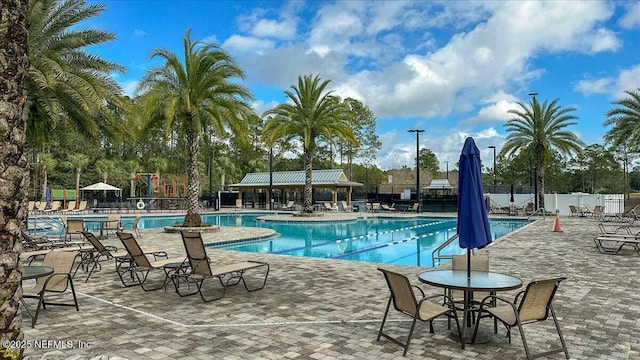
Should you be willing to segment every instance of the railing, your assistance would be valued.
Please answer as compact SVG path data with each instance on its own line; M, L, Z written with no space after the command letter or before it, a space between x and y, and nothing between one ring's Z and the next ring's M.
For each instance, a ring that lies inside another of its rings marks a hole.
M544 220L546 220L546 211L544 207L540 207L527 217L527 220L531 220L532 217L541 212L542 215Z
M432 253L432 263L435 268L436 262L436 260L438 260L438 265L440 261L442 259L452 259L452 255L444 255L440 254L440 252L458 238L458 234L455 234L443 243L436 248Z

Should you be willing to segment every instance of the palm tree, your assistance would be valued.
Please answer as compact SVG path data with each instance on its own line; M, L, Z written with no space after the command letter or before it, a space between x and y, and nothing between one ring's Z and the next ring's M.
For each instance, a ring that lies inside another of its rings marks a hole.
M21 330L22 319L20 304L22 298L21 281L21 273L19 265L19 255L22 249L21 230L26 228L27 214L26 208L28 181L25 185L28 174L27 146L25 132L26 125L23 114L26 100L24 90L24 79L29 65L27 53L27 19L28 5L26 0L13 0L2 3L2 22L0 26L0 49L2 49L2 66L0 66L0 92L0 133L2 146L0 148L0 180L3 189L0 193L0 208L2 208L3 219L0 223L0 258L2 258L2 280L0 286L0 340L3 345L8 341L22 340L24 336ZM22 358L23 350L19 348L7 349L2 348L1 358Z
M89 164L91 160L87 155L81 154L70 154L69 158L69 162L72 167L76 170L76 206L78 205L80 198L80 180L83 167L84 168Z
M306 75L298 78L298 85L291 87L293 91L285 91L285 94L291 102L279 105L273 109L266 112L263 116L275 115L265 123L263 131L263 139L269 147L273 146L277 141L299 139L302 144L305 175L304 202L304 213L313 213L312 194L312 177L313 161L318 148L318 141L323 140L330 143L334 137L350 141L357 147L358 142L351 128L343 107L338 99L325 90L330 81L321 81L319 76Z
M575 125L577 117L573 115L574 108L564 108L557 104L559 100L558 98L549 103L546 99L542 105L534 96L529 104L517 103L520 108L507 111L515 116L505 124L506 129L509 134L500 153L501 156L509 156L522 151L528 151L532 156L537 192L535 196L537 208L544 208L544 168L549 159L552 150L556 150L562 155L567 155L580 151L584 144L573 132L564 129L569 126Z
M52 172L57 165L57 161L52 154L48 153L41 153L38 160L41 165L42 169L43 178L42 193L42 198L46 200L46 196L48 185L48 174Z
M616 147L626 144L640 144L640 87L636 90L628 90L624 92L629 96L612 103L619 106L607 112L607 119L604 123L604 126L614 126L604 136L605 140L612 143ZM639 149L637 145L635 150Z
M198 200L200 188L200 174L198 168L198 160L203 132L223 134L226 128L238 136L247 132L244 120L253 113L246 101L253 99L250 91L234 80L244 78L244 74L233 58L217 45L190 40L190 30L187 30L183 38L184 62L175 54L165 49L154 50L151 57L165 60L165 64L149 70L141 80L138 91L144 92L143 107L149 120L148 127L159 122L164 126L166 136L176 133L185 136L188 150L187 173L187 212L184 222L184 226L201 226L202 222L199 215L200 207Z
M100 129L109 135L119 128L117 119L108 108L118 104L122 99L118 96L123 92L110 74L125 70L120 65L106 60L96 55L85 52L85 47L103 44L116 38L114 34L103 31L79 26L80 22L99 15L106 8L102 4L87 5L85 0L29 0L29 24L28 43L30 66L26 80L27 100L27 135L32 143L46 139L59 122L69 121L75 125L79 132L89 134L93 139Z

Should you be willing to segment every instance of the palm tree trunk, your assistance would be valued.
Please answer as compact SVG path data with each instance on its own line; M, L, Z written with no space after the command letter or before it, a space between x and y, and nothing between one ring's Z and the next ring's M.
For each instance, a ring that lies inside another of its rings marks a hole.
M536 181L538 186L537 187L538 193L535 195L538 196L539 201L538 202L538 208L545 208L544 197L545 192L544 187L544 167L540 165L537 171L537 178L534 180Z
M312 176L312 163L313 157L308 151L304 155L305 182L304 195L304 213L313 213L313 199Z
M199 182L198 157L200 145L200 135L195 131L187 131L188 154L189 160L187 166L188 185L187 188L187 213L184 222L184 226L192 226L197 227L202 225L202 221L199 212L199 188L200 190Z
M80 184L81 172L81 168L77 168L76 175L76 199L75 197L76 203L76 209L79 205L80 197Z
M42 194L42 198L45 199L46 199L47 192L48 174L46 167L43 170L43 181Z
M23 115L26 99L24 88L24 77L29 65L27 54L27 26L26 19L28 8L28 0L5 0L2 6L2 25L0 29L0 58L3 59L0 68L0 109L0 142L4 145L0 146L0 160L3 170L0 174L0 181L3 185L3 190L0 194L0 206L3 210L3 219L0 223L0 261L0 304L2 304L0 314L0 344L25 338L21 330L22 318L20 303L22 296L21 283L22 279L18 261L22 246L20 231L26 227L27 215L27 190L29 186L27 144L25 131L26 125ZM22 358L22 348L4 349L0 345L1 358Z

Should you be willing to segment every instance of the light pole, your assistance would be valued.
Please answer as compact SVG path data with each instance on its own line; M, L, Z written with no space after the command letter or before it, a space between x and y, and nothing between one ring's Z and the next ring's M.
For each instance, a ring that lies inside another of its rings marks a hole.
M412 130L408 130L408 132L417 134L416 135L416 192L418 204L418 211L416 212L420 212L421 206L421 201L420 197L421 193L420 188L420 171L419 148L419 133L423 132L426 130L418 129L410 129Z
M495 194L496 188L496 146L492 145L490 146L488 146L488 148L493 149L493 191Z
M269 206L269 210L273 210L273 206L274 202L273 197L273 147L270 147L269 156Z
M446 179L449 180L448 171L448 165L449 161L445 161L446 167Z
M537 161L535 161L536 163L533 167L534 169L534 177L533 181L534 191L534 207L535 207L534 211L537 211L539 202L538 195L538 188L537 177L538 173L537 172ZM533 108L536 102L536 96L539 94L536 92L532 92L528 95L532 97L532 108L531 110L535 118L535 109ZM535 155L535 153L536 149L534 148L533 150Z

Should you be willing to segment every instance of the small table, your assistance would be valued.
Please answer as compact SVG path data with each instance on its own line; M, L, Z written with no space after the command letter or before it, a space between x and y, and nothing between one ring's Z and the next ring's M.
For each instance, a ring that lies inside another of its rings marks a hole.
M54 269L50 267L44 266L35 266L29 265L22 267L22 280L26 280L37 279L43 277L48 276L54 273ZM21 301L30 318L32 319L32 329L35 325L35 318L29 309L25 302L23 297Z
M462 328L462 333L459 338L462 345L462 349L465 349L465 345L467 341L466 335L467 321L470 312L469 303L472 293L476 291L494 292L512 290L522 287L522 282L519 278L504 274L494 272L476 271L471 271L469 279L467 275L467 270L438 270L434 271L423 272L419 276L419 280L424 283L438 287L455 290L462 290L464 293L464 306Z

